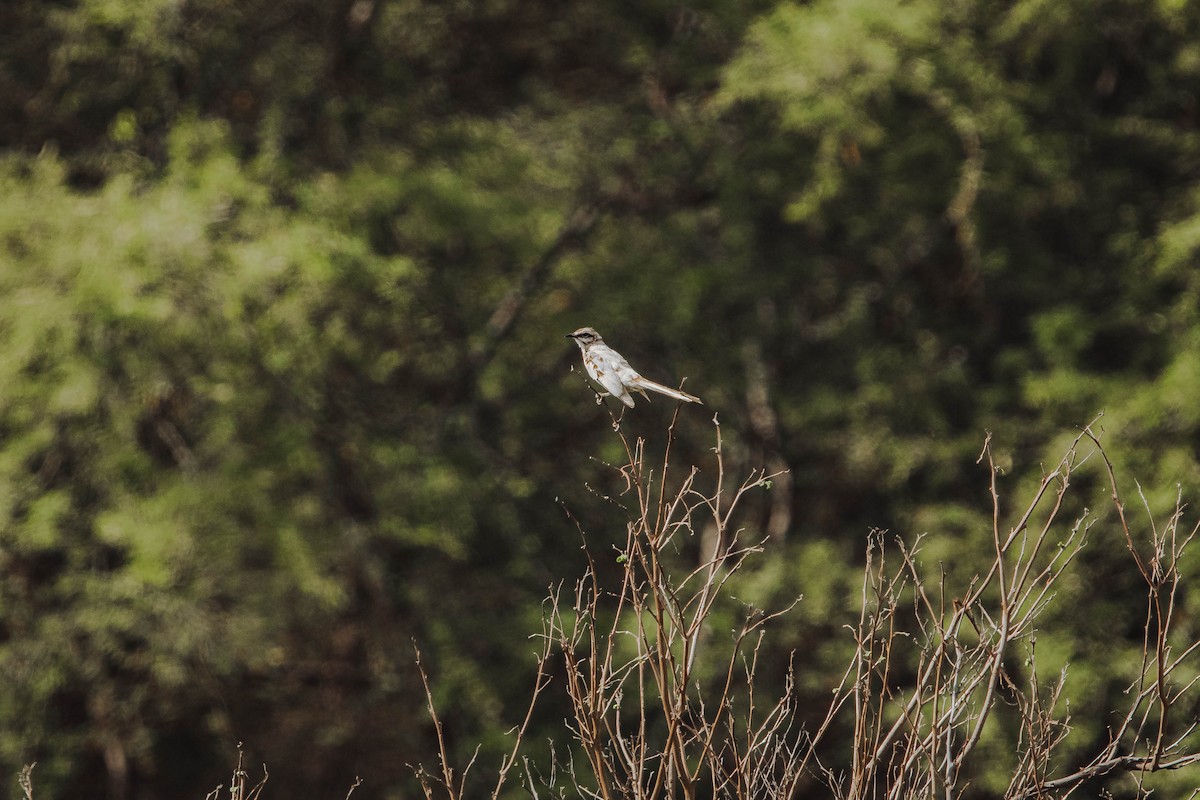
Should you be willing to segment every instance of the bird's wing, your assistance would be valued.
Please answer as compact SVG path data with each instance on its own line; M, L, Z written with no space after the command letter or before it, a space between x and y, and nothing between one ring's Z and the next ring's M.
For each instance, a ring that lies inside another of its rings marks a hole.
M627 362L618 354L609 348L605 347L592 354L590 375L612 395L618 398L628 407L634 407L634 402L621 375L624 370L632 371Z
M697 397L653 381L643 377L618 353L606 347L610 355L611 361L615 371L626 390L638 391L649 400L646 391L652 391L686 402L702 403Z

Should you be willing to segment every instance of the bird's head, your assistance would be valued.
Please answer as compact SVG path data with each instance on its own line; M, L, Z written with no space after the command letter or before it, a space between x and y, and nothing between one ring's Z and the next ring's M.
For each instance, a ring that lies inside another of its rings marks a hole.
M596 342L602 341L602 337L592 327L584 327L566 335L566 338L572 338L579 344L581 348L588 346Z

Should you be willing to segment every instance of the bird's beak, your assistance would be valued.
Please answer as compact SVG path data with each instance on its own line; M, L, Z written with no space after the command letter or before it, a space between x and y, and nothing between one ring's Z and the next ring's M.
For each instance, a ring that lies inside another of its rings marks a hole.
M575 334L567 334L566 333L565 338L575 338Z

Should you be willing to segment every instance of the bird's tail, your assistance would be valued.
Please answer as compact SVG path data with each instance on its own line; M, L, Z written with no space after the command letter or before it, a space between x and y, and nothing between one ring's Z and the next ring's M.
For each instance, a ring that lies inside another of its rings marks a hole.
M676 399L685 402L697 403L703 405L702 401L697 397L682 391L674 389L639 376L634 382L639 390L647 390L659 393Z

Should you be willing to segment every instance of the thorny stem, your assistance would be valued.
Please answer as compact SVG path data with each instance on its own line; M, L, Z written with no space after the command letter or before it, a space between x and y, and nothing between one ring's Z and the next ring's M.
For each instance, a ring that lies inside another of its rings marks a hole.
M559 657L572 712L569 726L582 759L566 761L565 772L575 794L592 798L793 797L803 794L805 781L822 781L838 799L960 797L978 745L1002 689L1019 711L1022 732L1007 800L1024 800L1066 792L1115 770L1140 774L1200 764L1200 753L1185 751L1197 724L1180 731L1170 707L1200 682L1199 676L1172 690L1172 672L1200 652L1200 642L1192 642L1173 657L1170 646L1181 555L1197 533L1179 534L1183 503L1160 530L1150 514L1152 558L1140 555L1116 485L1115 472L1091 424L1082 430L1054 469L1043 476L1008 527L989 433L977 462L986 464L992 511L990 564L955 591L945 572L928 582L918 560L922 540L899 546L899 565L892 565L883 530L868 537L857 626L851 626L856 650L815 730L799 726L791 660L782 696L764 707L757 683L766 625L791 607L767 614L749 608L742 626L732 632L721 671L710 684L696 675L700 648L715 649L712 615L731 578L763 545L742 543L733 518L745 496L775 476L756 471L734 489L727 484L721 428L714 416L714 470L708 490L699 488L703 473L696 465L681 473L671 462L680 408L675 408L655 476L643 437L631 440L612 419L627 459L617 470L629 496L628 522L616 572L594 556L580 523L568 512L583 541L587 567L569 604L558 587L550 593L533 697L499 772L494 799L516 761L553 654ZM1036 663L1034 621L1053 599L1055 585L1082 549L1093 522L1087 510L1071 524L1058 522L1073 471L1092 457L1078 452L1086 440L1102 458L1127 546L1148 590L1142 670L1126 711L1103 751L1084 766L1055 778L1053 755L1071 729L1053 714L1066 685L1065 668L1044 699ZM462 797L467 767L459 777L448 765L444 736L423 669L421 673L443 765L439 783L452 800ZM825 741L849 713L850 763L845 774L831 766ZM714 532L694 566L675 577L689 538L703 526ZM1020 686L1007 671L1014 645L1028 638L1028 683ZM1121 752L1124 745L1141 742L1146 753ZM526 784L536 785L526 758ZM432 789L421 772L427 798Z

